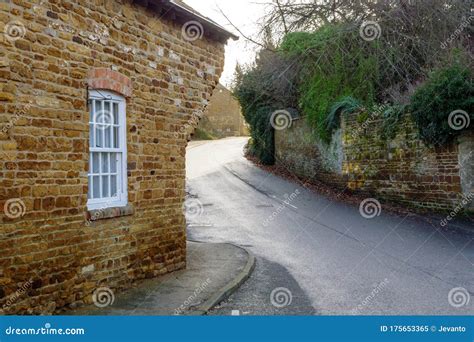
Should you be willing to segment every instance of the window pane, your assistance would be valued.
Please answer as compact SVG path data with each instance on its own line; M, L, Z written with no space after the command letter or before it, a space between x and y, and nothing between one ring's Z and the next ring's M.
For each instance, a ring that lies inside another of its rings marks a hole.
M88 199L90 199L92 195L92 178L90 175L88 178Z
M108 125L109 126L105 126L104 134L105 136L105 147L110 148L111 146L111 133L112 127Z
M94 147L94 126L95 125L91 124L90 123L89 128L90 141L89 143L90 147Z
M102 176L102 198L109 197L109 176Z
M109 153L101 153L101 173L108 173L109 171Z
M100 198L100 176L93 176L93 198Z
M105 119L103 108L103 103L100 101L96 100L95 103L96 108L95 106L94 120L96 123L96 147L104 147L104 117Z
M103 147L103 129L102 125L96 125L96 147Z
M113 124L118 125L119 125L118 112L118 103L113 103Z
M93 121L94 108L93 105L93 100L88 100L89 116L89 122L92 123Z
M93 165L92 169L92 173L96 174L100 173L100 164L99 153L92 153L92 161Z
M111 147L112 142L111 141L111 127L113 119L112 118L111 106L110 102L104 102L104 104L103 117L104 125L103 130L104 128L105 147Z
M112 177L111 175L111 193L112 197L116 197L118 195L117 192L118 187L117 186L117 176L113 175Z
M89 153L89 162L88 175L94 174L93 173L93 154L91 153Z
M112 116L110 102L104 102L104 122L110 124L111 124Z
M115 127L117 126L113 127L114 133L113 131L113 136L114 140L113 145L114 148L119 148L119 127Z
M101 115L102 109L102 102L98 100L96 100L95 103L95 107L94 120L92 120L96 123L103 122L103 116Z
M113 153L111 153L110 158L110 172L113 173L117 173L117 154Z

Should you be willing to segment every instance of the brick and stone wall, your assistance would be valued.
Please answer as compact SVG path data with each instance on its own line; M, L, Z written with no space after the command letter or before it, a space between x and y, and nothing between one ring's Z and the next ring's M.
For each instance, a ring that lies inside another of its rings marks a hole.
M214 90L208 106L198 126L200 128L214 136L219 138L223 137L248 135L248 130L242 114L239 102L235 99L230 91L222 85L220 83Z
M315 134L307 124L304 118L300 118L292 121L291 126L282 130L275 130L275 151L276 163L290 170L300 177L310 179L318 180L337 187L342 187L346 184L342 176L342 169L343 153L341 135L342 131L340 129L335 132L330 145L326 144L315 138Z
M194 122L193 115L204 110L223 69L224 43L205 37L192 41L182 39L180 24L161 17L151 9L125 1L38 1L16 0L0 3L0 31L10 33L0 35L0 192L0 213L0 313L52 313L91 302L91 295L97 287L106 286L115 291L128 287L136 280L156 276L185 267L185 220L182 207L185 194L185 152L188 126ZM128 196L130 207L111 215L117 217L90 221L87 209L89 141L87 99L87 87L109 88L127 97Z
M381 135L382 121L374 118L361 122L359 114L344 115L341 119L341 129L335 132L330 146L315 139L304 119L293 121L291 127L280 131L275 131L275 143L277 162L301 176L309 179L313 178L335 186L340 189L347 189L384 200L399 202L409 206L442 210L451 210L460 204L465 197L472 196L473 190L469 167L472 171L472 147L474 136L470 130L462 139L462 144L455 143L441 148L428 148L417 136L417 131L408 114L402 118L396 137L392 139L383 139ZM472 208L472 205L464 209Z

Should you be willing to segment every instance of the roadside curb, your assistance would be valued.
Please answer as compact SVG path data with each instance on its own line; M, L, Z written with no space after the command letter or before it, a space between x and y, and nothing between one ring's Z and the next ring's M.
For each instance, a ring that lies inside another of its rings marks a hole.
M200 146L207 143L208 142L214 140L196 140L194 141L190 141L186 147L186 149L192 149ZM193 142L193 144L190 144L190 142Z
M247 263L239 274L232 280L212 295L211 297L201 304L197 306L191 311L188 312L188 315L206 315L211 309L234 293L251 275L255 267L256 259L254 255L247 249L237 245L230 243L221 243L233 246L245 251L248 256ZM199 241L187 240L191 242L202 243L207 243L205 242Z

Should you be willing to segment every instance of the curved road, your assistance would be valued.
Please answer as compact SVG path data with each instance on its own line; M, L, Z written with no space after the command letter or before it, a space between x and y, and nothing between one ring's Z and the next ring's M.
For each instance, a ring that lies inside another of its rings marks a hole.
M188 226L188 239L215 242L229 242L246 247L257 256L257 266L251 278L226 301L211 313L229 316L232 312L242 315L292 314L324 314L399 315L432 314L466 315L474 313L474 263L474 228L468 224L446 227L428 223L415 215L399 216L382 211L380 216L370 219L362 217L357 206L334 201L259 169L242 156L246 138L230 138L208 142L191 142L187 150L187 207L199 206L198 211L190 209L187 214Z

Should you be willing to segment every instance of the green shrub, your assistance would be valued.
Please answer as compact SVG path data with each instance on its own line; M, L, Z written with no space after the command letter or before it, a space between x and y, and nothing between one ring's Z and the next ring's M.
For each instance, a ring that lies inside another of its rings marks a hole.
M338 103L341 99L350 97L357 98L363 105L370 106L375 100L376 82L378 78L378 65L376 59L370 54L365 41L361 40L357 33L342 25L327 25L312 33L302 32L291 33L285 36L280 48L289 58L295 59L302 64L299 80L299 107L318 136L326 141L330 140L332 131L339 122L337 117L330 118L332 107Z
M249 125L249 131L251 138L249 146L249 153L259 159L263 164L270 165L274 163L274 133L270 122L270 118L273 111L275 102L272 98L272 93L269 87L268 78L260 70L255 68L244 73L239 82L235 87L234 94L241 105L243 114L246 121Z
M249 123L250 127L251 143L249 147L249 152L256 157L265 165L271 165L275 163L274 154L274 130L270 124L271 116L273 109L270 107L258 107L249 119L250 119Z
M406 105L394 105L396 106L391 106L386 109L383 113L383 120L381 132L381 137L385 140L390 139L394 139L396 136L400 127L400 123L403 117L406 112Z
M264 164L274 164L274 131L271 125L271 116L274 111L296 106L296 90L294 78L297 75L296 66L291 60L284 57L281 53L277 53L267 50L261 50L255 64L251 67L244 70L240 70L233 90L234 95L238 100L241 106L244 117L249 125L251 138L249 146L249 153L255 156Z
M473 127L474 116L474 89L472 75L470 70L455 63L454 65L437 70L432 73L424 84L418 88L412 97L409 108L411 112L412 117L418 128L420 138L428 145L433 146L437 146L445 144L453 140L463 130L456 130L449 126L449 114L456 110L461 110L467 113L471 122L470 129Z
M333 104L326 119L325 126L325 131L329 135L329 139L331 136L333 131L340 127L340 118L341 114L347 114L355 112L362 107L359 101L349 96L348 97L344 97L338 101Z

